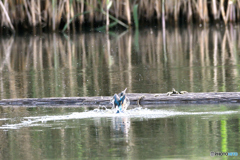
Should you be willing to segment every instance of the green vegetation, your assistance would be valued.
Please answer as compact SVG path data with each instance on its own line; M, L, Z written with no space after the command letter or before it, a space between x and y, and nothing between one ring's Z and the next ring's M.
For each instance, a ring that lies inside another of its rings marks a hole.
M134 27L143 26L146 22L161 24L161 19L163 17L167 23L179 24L206 23L224 22L225 24L238 22L240 19L240 0L167 0L169 1L151 0L146 1L140 0L124 0L122 1L112 0L48 0L44 1L38 0L1 0L0 3L1 27L7 27L13 32L19 29L27 29L32 28L35 30L36 28L40 29L56 31L57 30L71 30L73 31L82 29L83 25L90 26L93 28L97 28L103 25L106 30L118 24L119 24L125 28L129 28L134 20ZM162 15L162 10L165 9L165 16ZM166 5L162 6L163 2Z

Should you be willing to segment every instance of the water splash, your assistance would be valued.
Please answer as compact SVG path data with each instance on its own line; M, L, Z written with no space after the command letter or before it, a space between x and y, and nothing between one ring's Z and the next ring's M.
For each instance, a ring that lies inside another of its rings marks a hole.
M65 115L45 116L27 117L23 117L23 119L20 123L14 124L5 124L1 126L0 125L0 129L18 129L22 127L28 127L48 125L46 122L53 121L53 122L58 121L76 119L97 118L109 117L138 118L163 118L176 116L195 115L220 115L235 114L239 112L237 111L221 111L199 112L192 112L176 111L172 110L156 109L150 109L138 107L138 108L131 109L124 112L125 113L120 113L116 114L116 109L109 109L105 108L105 109L98 108L90 111L82 112L74 112L70 114Z

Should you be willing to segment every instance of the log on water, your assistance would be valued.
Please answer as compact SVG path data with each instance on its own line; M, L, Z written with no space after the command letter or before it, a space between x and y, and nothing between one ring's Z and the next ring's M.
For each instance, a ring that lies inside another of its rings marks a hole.
M166 96L168 95L164 93L157 94L141 93L128 93L127 96L130 100L130 104L133 105L148 105L171 104L207 104L230 103L240 103L240 92L210 92L208 93L193 93L179 94L175 94L170 96ZM24 105L28 106L29 105L33 106L38 105L110 105L110 101L112 97L113 96L97 96L95 97L65 97L43 98L34 98L12 99L4 99L0 100L0 105Z

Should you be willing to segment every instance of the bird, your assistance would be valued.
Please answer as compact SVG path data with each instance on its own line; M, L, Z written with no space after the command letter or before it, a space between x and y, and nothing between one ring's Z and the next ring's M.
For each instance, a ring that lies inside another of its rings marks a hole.
M117 113L124 112L127 108L130 103L129 99L126 97L126 93L127 87L126 89L122 91L119 95L115 93L112 100L111 99L111 103L112 103L114 108L117 108Z

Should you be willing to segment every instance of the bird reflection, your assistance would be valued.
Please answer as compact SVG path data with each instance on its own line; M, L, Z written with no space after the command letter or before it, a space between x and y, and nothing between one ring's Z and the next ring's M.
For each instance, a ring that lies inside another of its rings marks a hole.
M130 119L127 117L116 117L114 118L113 119L113 129L117 131L121 131L123 133L128 137L128 133L130 129Z

